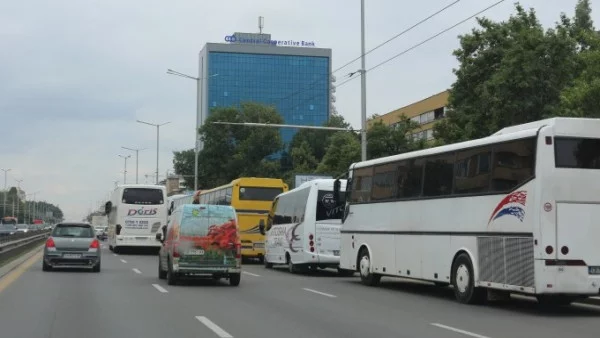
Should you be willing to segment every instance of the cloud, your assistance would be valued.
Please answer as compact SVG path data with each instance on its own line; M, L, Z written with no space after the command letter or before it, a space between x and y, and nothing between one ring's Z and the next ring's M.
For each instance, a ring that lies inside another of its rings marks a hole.
M14 169L9 174L9 185L15 185L14 178L24 179L22 185L28 193L40 190L38 198L59 204L69 219L81 219L90 208L104 201L115 180L123 180L123 161L117 154L131 154L120 146L149 148L140 153L139 165L141 181L155 171L156 151L156 129L134 122L141 119L156 123L172 121L161 129L160 174L172 167L172 151L190 148L194 142L195 104L195 83L191 81L166 75L166 69L171 68L193 75L197 74L197 54L205 42L223 42L223 37L237 31L257 31L257 16L265 16L265 31L277 39L315 40L319 47L333 48L333 69L360 55L360 10L358 2L309 0L206 1L188 0L169 2L154 0L56 0L0 1L0 167ZM456 35L469 31L475 21L470 22L368 74L368 113L384 113L448 88L454 79L451 70L457 64L450 52L458 46ZM366 48L372 48L452 1L440 0L408 3L394 0L367 1L366 12ZM464 0L445 13L367 56L367 68L374 65L488 5L494 1ZM360 81L356 80L338 89L336 107L357 128L360 120ZM521 1L525 7L536 6L543 24L550 25L557 20L560 10L572 13L576 1L548 0L542 1ZM507 1L487 14L494 19L505 19L512 12L513 4ZM335 74L341 84L346 74L359 68L358 60ZM134 156L128 162L128 181L134 181Z

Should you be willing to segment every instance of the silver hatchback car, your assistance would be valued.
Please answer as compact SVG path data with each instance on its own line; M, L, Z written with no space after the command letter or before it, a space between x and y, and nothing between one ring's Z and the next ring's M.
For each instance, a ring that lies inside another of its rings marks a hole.
M61 223L56 225L45 245L43 259L43 270L48 271L54 268L90 268L95 272L100 272L101 264L101 255L100 244L95 235L94 227L87 223Z

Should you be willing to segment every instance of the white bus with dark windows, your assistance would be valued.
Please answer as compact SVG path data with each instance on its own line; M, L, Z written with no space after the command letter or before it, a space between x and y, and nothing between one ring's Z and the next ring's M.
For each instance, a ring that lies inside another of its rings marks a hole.
M377 285L382 276L404 277L430 281L438 285L452 285L458 302L477 303L490 299L506 299L512 293L535 295L542 304L562 305L600 293L600 227L597 220L600 215L600 119L553 118L505 128L490 137L356 163L350 166L346 205L341 233L341 267L359 271L362 282L367 285Z
M339 269L340 252L340 227L345 203L343 191L339 193L338 199L333 198L334 179L317 179L305 183L294 189L278 195L274 200L272 209L269 214L266 226L261 223L259 227L261 233L265 235L265 256L264 261L265 267L270 268L275 264L287 264L289 271L293 273L303 271L330 268L338 268L339 273L343 275L353 275L354 270L345 270ZM341 180L339 184L345 190L345 180Z
M160 248L162 244L155 239L156 233L162 226L167 224L167 199L165 186L134 184L129 185L121 185L114 189L111 195L111 200L105 203L105 212L108 217L108 235L109 249L117 253L123 247L151 247Z

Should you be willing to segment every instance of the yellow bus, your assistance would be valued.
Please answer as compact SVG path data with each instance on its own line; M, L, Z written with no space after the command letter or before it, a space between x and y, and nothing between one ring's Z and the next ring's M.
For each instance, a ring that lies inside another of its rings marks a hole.
M259 227L261 220L266 224L268 214L271 208L274 198L281 193L288 191L288 186L281 179L246 177L242 177L234 180L228 184L208 190L201 190L199 200L200 204L207 204L230 205L234 207L238 216L238 221L241 239L241 252L243 261L247 261L250 258L257 258L262 262L264 258L264 235L261 235Z

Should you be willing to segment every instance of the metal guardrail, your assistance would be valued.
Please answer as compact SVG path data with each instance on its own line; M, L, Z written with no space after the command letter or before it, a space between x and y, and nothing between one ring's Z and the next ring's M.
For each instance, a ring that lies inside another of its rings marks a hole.
M8 257L13 250L41 240L46 239L50 234L51 230L38 230L34 231L29 231L26 233L16 233L12 235L8 235L0 236L0 261Z

